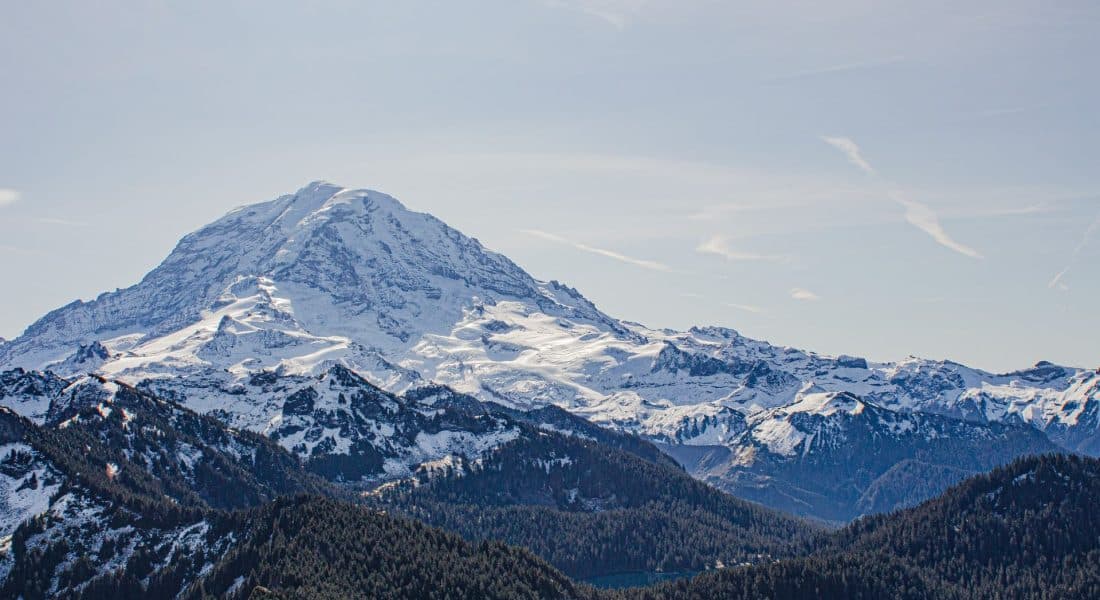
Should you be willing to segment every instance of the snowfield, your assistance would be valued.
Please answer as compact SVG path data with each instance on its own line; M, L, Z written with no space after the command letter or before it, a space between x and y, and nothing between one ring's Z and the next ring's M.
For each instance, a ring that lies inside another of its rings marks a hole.
M190 409L217 414L231 425L267 434L289 423L277 392L233 396L220 392L244 385L254 374L270 370L282 375L319 376L338 364L396 394L435 382L489 401L522 408L553 404L601 424L672 444L737 447L749 438L777 455L791 456L815 433L801 430L795 412L831 418L859 413L865 402L896 413L931 413L978 422L1028 423L1070 449L1100 454L1100 373L1044 363L1013 373L993 374L954 363L913 358L896 363L876 363L849 356L834 357L749 339L728 328L702 327L684 331L657 330L608 317L576 291L562 284L535 280L515 264L429 215L411 212L388 195L316 182L289 196L240 208L184 238L168 258L135 286L56 309L0 348L0 368L49 369L63 376L92 372L133 384L149 380L184 381ZM50 408L9 386L0 387L0 402L34 419L43 419ZM349 451L338 431L324 429L319 438L285 437L280 443L308 453L328 439L335 454ZM338 398L324 396L317 405L335 407ZM460 447L480 447L469 441L449 440ZM436 442L426 439L415 444L427 448Z

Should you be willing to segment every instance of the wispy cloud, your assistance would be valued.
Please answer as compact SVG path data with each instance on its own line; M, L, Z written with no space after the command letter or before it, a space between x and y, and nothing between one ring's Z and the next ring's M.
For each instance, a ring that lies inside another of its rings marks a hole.
M547 7L571 10L584 14L602 21L618 30L624 30L629 24L632 17L646 5L646 0L542 0Z
M1003 107L1001 108L992 108L979 111L973 114L974 118L981 119L994 118L1022 113L1026 111L1027 109L1023 107Z
M737 203L727 203L701 207L687 216L688 220L696 220L707 221L727 215L745 212L753 209L749 206Z
M771 77L767 81L779 81L854 71L877 68L894 64L904 61L906 57L899 55L895 55L882 58L829 65Z
M739 310L752 313L759 314L766 312L764 309L758 306L746 304L730 302L722 302L722 305ZM710 298L701 294L690 292L680 292L679 296L696 300L710 300Z
M743 251L735 249L731 246L729 240L725 236L715 235L705 240L696 247L696 251L703 254L711 254L719 256L731 261L782 261L787 259L787 257L780 255L763 254Z
M973 212L971 216L986 217L1015 216L1022 216L1049 213L1055 211L1055 206L1049 202L1041 202L1027 206L1000 208L996 208Z
M16 190L8 188L0 188L0 207L8 206L18 201L20 197L20 193Z
M1078 243L1074 248L1071 254L1067 265L1052 278L1048 284L1048 288L1066 292L1070 289L1065 280L1080 253L1087 247L1093 236L1100 228L1100 215L1098 215L1091 224L1087 227Z
M863 156L861 150L857 144L849 138L837 136L836 137L824 136L820 139L840 151L848 158L849 162L856 166L868 174L875 174L875 170Z
M1063 278L1067 275L1070 269L1070 265L1067 265L1053 277L1048 284L1048 288L1053 289L1057 289L1061 291L1069 291L1069 286L1063 282Z
M816 301L820 299L820 296L813 292L803 288L799 288L795 287L790 292L791 298L801 301Z
M907 199L899 192L892 192L891 197L905 209L904 217L907 222L930 236L938 243L956 252L972 258L979 259L985 258L978 251L953 239L942 226L939 216L930 207L923 203ZM868 174L876 174L875 170L864 157L858 145L848 137L822 137L823 141L845 154L849 162Z
M741 304L735 303L725 303L726 306L732 308L756 314L760 314L765 312L763 308L752 305Z
M521 232L530 235L549 241L569 246L582 251L602 256L647 269L671 273L672 269L668 266L659 262L631 257L614 251L595 247L568 239L552 233L535 229L522 229Z
M16 246L5 244L0 244L0 253L8 253L22 255L35 255L39 252Z
M782 209L805 205L805 201L778 200L770 202L751 203L731 202L704 206L687 215L686 219L700 221L708 221L732 215Z
M83 227L88 226L87 222L51 217L39 217L34 219L35 222L43 224L54 225L59 225L73 227Z
M902 205L905 209L905 218L907 222L928 234L938 243L954 251L969 257L977 259L984 258L982 254L970 247L958 242L951 237L942 226L938 217L934 211L925 204L907 199L898 192L891 193L895 201Z

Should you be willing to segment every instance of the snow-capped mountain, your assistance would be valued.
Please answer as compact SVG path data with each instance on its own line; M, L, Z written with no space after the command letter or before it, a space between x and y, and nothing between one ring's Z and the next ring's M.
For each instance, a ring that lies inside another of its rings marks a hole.
M730 465L744 467L749 454L760 463L819 452L825 436L807 428L812 417L832 422L850 418L858 405L901 423L909 413L938 415L980 424L1001 423L1033 427L1069 449L1100 453L1100 373L1042 363L1023 371L997 375L947 361L908 360L897 363L876 363L849 356L832 357L749 339L728 328L702 327L683 332L653 329L608 317L573 288L533 279L517 265L429 215L412 212L386 194L316 182L291 195L238 209L184 238L165 261L134 286L53 310L15 339L0 345L0 367L47 370L64 377L89 372L167 394L175 387L190 408L216 415L234 426L268 434L310 454L319 446L340 454L351 440L329 434L337 425L325 420L342 397L334 388L316 389L295 414L274 403L261 374L324 379L336 364L395 394L435 384L512 407L558 406L596 422L676 446L723 447L739 458ZM6 391L5 405L26 405L20 412L41 419L47 410ZM398 432L361 430L359 436L397 436ZM356 411L385 410L368 399Z
M290 491L309 491L279 477L265 479L263 466L233 472L226 455L200 443L193 433L154 427L157 423L146 419L152 414L130 403L137 398L123 391L117 403L111 400L112 390L96 385L95 379L83 382L86 393L100 387L102 402L71 411L71 421L44 427L0 406L0 597L78 597L94 579L105 580L127 565L141 562L152 579L168 565L180 565L185 576L194 577L218 559L234 540L223 531L217 531L196 507L218 495L234 507L257 499L251 492L288 482ZM48 575L49 584L39 589L27 589L19 585L34 573ZM166 457L193 443L190 463L163 462ZM162 470L180 466L189 478L174 478ZM248 451L272 444L256 435ZM140 445L144 439L144 452L134 453L135 446L124 447L123 437ZM125 430L130 436L111 435ZM202 481L219 475L225 479Z
M404 397L385 392L339 364L316 376L256 373L244 381L221 378L156 379L143 382L141 387L161 397L172 398L198 412L213 415L233 427L266 435L303 460L308 469L332 480L350 483L383 481L409 475L421 464L455 455L474 456L518 437L521 433L513 420L491 414L474 399L471 404L458 406L438 398L437 388L425 387Z
M85 430L117 446L126 459L189 487L203 490L200 474L235 472L235 479L250 480L272 469L286 473L300 469L336 483L371 486L412 475L420 466L457 457L471 459L525 436L545 437L546 432L588 440L625 451L648 461L675 467L676 463L650 444L630 435L607 430L553 406L523 412L461 394L441 386L423 386L401 397L380 389L341 365L335 365L319 375L279 375L270 371L256 373L241 383L228 376L145 380L137 387L91 374L65 380L53 374L17 369L0 373L0 406L46 429ZM230 457L229 462L250 460L236 466L206 464L211 456ZM287 453L285 458L272 450L278 446ZM295 480L285 474L277 479Z
M578 295L557 286L537 282L512 263L428 215L410 212L389 196L375 192L345 190L317 182L290 196L236 210L183 239L167 259L134 287L104 294L90 302L77 301L45 316L16 339L0 348L4 365L85 371L89 365L100 372L133 377L225 367L237 372L276 367L295 372L316 372L326 361L343 360L365 370L401 379L403 372L380 363L380 356L398 356L428 334L446 332L482 302L494 303L499 298L515 298L560 317L600 320L614 328L614 324Z
M938 494L956 482L1004 463L1007 457L1056 452L1059 448L1038 430L1022 424L965 421L933 413L891 411L847 392L799 392L794 403L753 413L745 421L741 433L721 446L666 446L667 451L681 460L694 474L738 496L790 512L842 522L863 514L887 511L911 505Z
M376 504L373 513L392 512L428 519L436 513L395 494L435 480L462 478L468 491L486 500L472 505L546 506L546 498L556 498L568 506L549 522L527 522L532 529L514 540L518 544L533 536L560 537L580 519L626 526L646 517L658 528L684 529L693 502L706 505L718 522L697 523L695 529L728 543L709 547L704 557L682 554L679 544L645 549L617 565L635 569L655 555L683 567L686 560L748 560L785 545L790 537L810 533L804 523L727 496L694 480L654 446L631 435L605 430L553 406L526 412L486 403L439 386L426 386L402 398L376 388L341 366L314 377L257 373L246 394L265 395L280 407L266 436L229 426L214 416L198 414L174 400L91 374L68 380L18 369L3 373L3 381L22 398L43 396L38 402L19 407L48 405L45 417L32 419L0 405L0 597L104 597L99 591L121 583L135 592L105 597L176 597L243 541L241 524L250 518L230 511L270 505L281 497L311 495ZM215 391L196 385L165 389L177 396L188 392L200 405L218 394L243 396L241 389ZM389 481L366 494L344 485L358 480ZM479 516L458 522L472 538L484 533ZM437 510L462 501L444 494L432 494ZM605 530L591 546L624 543ZM136 581L118 581L121 570L129 570ZM622 509L609 518L605 508Z
M562 421L554 415L509 410L439 387L425 386L403 397L383 391L339 364L316 376L257 373L243 382L201 377L147 380L137 388L95 375L80 375L70 381L48 373L17 369L0 373L0 401L10 413L18 414L43 427L92 429L122 446L126 461L136 461L160 475L200 488L199 474L236 472L235 479L253 479L262 465L292 471L283 461L337 483L370 484L408 476L422 464L455 456L473 457L520 437L523 422L536 425L545 420L551 430L592 437L591 429L600 429L582 420L568 428L553 425ZM204 461L215 454L252 460L242 466L205 465ZM288 454L285 460L272 453L269 446L281 446ZM149 439L148 430L162 432ZM189 433L195 439L181 441Z

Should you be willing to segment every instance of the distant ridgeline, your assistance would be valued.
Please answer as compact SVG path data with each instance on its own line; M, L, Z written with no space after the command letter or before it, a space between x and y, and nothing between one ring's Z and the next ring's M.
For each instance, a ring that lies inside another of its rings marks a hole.
M386 194L316 182L294 194L238 209L182 239L171 255L138 284L49 312L15 340L0 341L0 598L535 598L880 598L1097 598L1097 461L1055 453L1100 454L1100 372L1044 363L1013 373L993 374L947 361L876 362L779 347L716 326L662 331L611 318L569 286L534 279L514 263L431 216L410 211ZM576 581L629 573L641 580L696 571L703 574L632 591L597 590Z
M861 519L839 531L827 533L713 491L670 468L607 445L576 438L522 437L471 462L423 470L370 496L365 503L299 469L276 467L240 487L255 507L232 512L200 483L190 492L183 482L200 482L204 463L213 471L232 469L231 447L239 461L264 450L217 428L201 432L202 419L165 401L159 410L144 405L140 394L122 390L107 417L98 406L74 412L57 426L39 426L8 411L0 411L0 472L14 506L41 512L11 529L0 559L0 597L151 598L652 598L1090 598L1100 594L1100 522L1094 503L1100 492L1100 460L1054 455L1024 459L961 483L938 498L901 512ZM665 570L693 565L709 571L694 578L628 591L600 590L576 583L553 563L579 576L600 572ZM163 439L170 451L187 446L201 448L194 471L180 473L180 481L151 475L151 467L171 461L152 452L140 431L156 436L160 418L172 419L188 433ZM290 455L273 445L266 464L293 465ZM592 475L590 485L562 465L567 457ZM425 517L460 532L465 539L402 515ZM265 498L274 485L302 493L273 500ZM479 538L502 538L530 546L525 548ZM705 541L696 529L719 539Z
M343 481L344 472L286 449L271 437L234 429L148 391L92 376L71 382L40 373L7 373L5 379L25 403L47 406L40 423L0 407L0 482L5 482L5 524L11 542L0 556L6 591L29 598L100 593L95 590L174 595L212 572L235 568L258 561L241 545L248 535L284 535L283 530L251 530L257 515L344 514L346 519L373 518L383 527L410 527L404 516L443 526L474 542L494 539L525 546L572 577L587 577L627 571L702 570L720 565L759 562L804 551L821 531L801 521L734 498L693 479L651 444L631 435L603 429L552 406L529 412L508 409L436 387L398 398L336 368L312 382L344 397L346 432L364 424L353 418L371 410L373 429L391 431L389 437L362 435L354 450L406 474L371 490ZM531 555L517 554L516 560L529 561L564 581L565 576ZM411 530L433 539L439 532L422 527ZM457 546L440 538L449 551L487 546ZM492 437L495 443L479 451L478 439ZM48 401L34 400L38 392L52 394ZM443 438L456 445L438 446ZM276 376L267 385L280 386Z
M1031 368L998 375L952 362L914 358L882 364L851 356L829 356L754 340L719 326L668 331L612 318L567 284L536 280L510 260L430 215L410 211L389 195L315 181L293 194L242 207L184 237L168 257L137 284L50 311L15 339L0 343L0 370L19 368L72 380L92 374L138 387L241 430L266 435L309 464L308 470L332 481L365 487L407 476L420 463L444 457L439 448L475 455L511 440L516 430L496 428L497 422L453 424L420 412L413 402L391 405L392 399L436 385L515 410L559 407L595 423L660 443L690 474L732 494L798 515L839 523L864 515L914 505L960 480L1025 455L1060 450L1100 454L1100 372L1041 362ZM47 393L37 403L6 395L0 402L32 420L45 418ZM383 396L356 386L361 378L394 395Z

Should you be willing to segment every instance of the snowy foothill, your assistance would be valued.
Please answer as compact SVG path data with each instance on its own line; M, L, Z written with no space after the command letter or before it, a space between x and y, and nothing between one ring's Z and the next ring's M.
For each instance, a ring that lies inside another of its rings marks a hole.
M193 411L216 414L232 426L267 434L294 429L279 442L307 456L320 446L333 453L348 453L352 440L336 425L311 427L313 416L286 414L283 391L254 389L247 384L257 373L274 372L282 376L321 377L336 364L396 394L438 383L483 400L520 408L556 405L594 422L667 443L738 448L746 444L787 457L813 433L800 430L798 413L829 419L859 418L863 406L898 414L930 413L969 421L1027 423L1069 449L1098 453L1100 378L1097 372L1042 363L1014 373L993 374L952 362L913 358L894 363L878 363L851 356L829 356L754 340L722 327L700 327L685 331L658 330L609 317L569 286L534 279L516 264L429 215L410 211L387 194L315 182L293 194L241 208L185 237L165 261L134 286L54 310L0 349L0 367L48 370L63 378L93 373L134 385L158 381L179 391ZM14 383L0 380L0 402L40 422L51 409L41 395L27 395ZM316 411L339 411L338 398L321 390ZM376 434L392 434L380 422Z

